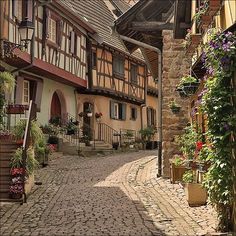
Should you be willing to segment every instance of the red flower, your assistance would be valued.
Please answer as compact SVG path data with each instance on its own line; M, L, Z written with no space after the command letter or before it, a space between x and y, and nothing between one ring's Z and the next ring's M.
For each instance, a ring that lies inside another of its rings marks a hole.
M203 146L203 142L201 141L197 141L196 143L196 147L197 151L200 151L201 150Z

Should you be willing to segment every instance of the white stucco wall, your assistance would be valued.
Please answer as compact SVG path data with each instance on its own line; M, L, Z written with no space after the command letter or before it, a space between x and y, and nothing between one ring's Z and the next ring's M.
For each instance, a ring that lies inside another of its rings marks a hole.
M76 113L76 106L74 90L76 88L60 83L59 83L49 79L44 79L42 97L41 106L41 110L37 115L38 122L43 125L48 123L48 122L50 118L51 102L53 94L55 91L60 90L62 93L64 97L66 106L66 112L75 117Z

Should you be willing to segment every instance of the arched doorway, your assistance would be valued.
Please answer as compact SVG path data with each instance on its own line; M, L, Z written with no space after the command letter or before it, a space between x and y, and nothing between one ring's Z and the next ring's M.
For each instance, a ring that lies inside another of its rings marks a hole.
M54 92L53 97L52 95L51 108L50 122L54 123L58 125L60 124L62 116L62 109L60 100L58 95L57 92Z

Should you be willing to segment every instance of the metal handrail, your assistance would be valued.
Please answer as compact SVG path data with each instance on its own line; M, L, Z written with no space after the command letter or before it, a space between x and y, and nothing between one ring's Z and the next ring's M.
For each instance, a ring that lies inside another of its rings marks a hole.
M120 142L120 134L119 132L108 125L104 123L98 123L98 139L99 141L103 141L107 143L112 144L114 142Z
M35 103L33 105L33 101L31 100L30 99L29 109L29 113L26 121L26 125L23 142L22 149L22 167L24 171L23 172L22 176L23 192L22 204L25 203L26 203L27 199L26 200L25 185L26 167L27 151L27 150L29 146L30 130L31 126L31 122L35 117L35 113L33 116L33 106Z

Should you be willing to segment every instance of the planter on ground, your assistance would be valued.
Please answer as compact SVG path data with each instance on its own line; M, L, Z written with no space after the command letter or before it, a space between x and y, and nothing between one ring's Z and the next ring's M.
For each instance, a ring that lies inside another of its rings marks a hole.
M25 192L27 196L29 194L31 190L34 185L34 174L33 174L29 176L25 182Z
M184 188L185 190L186 197L188 202L189 206L198 206L205 205L207 200L207 194L206 190L201 184L197 183L186 183Z
M174 184L177 180L178 182L182 181L183 173L184 175L185 171L187 171L187 168L185 166L179 165L181 166L176 166L175 164L171 162L170 165L170 179L171 183L173 183Z

